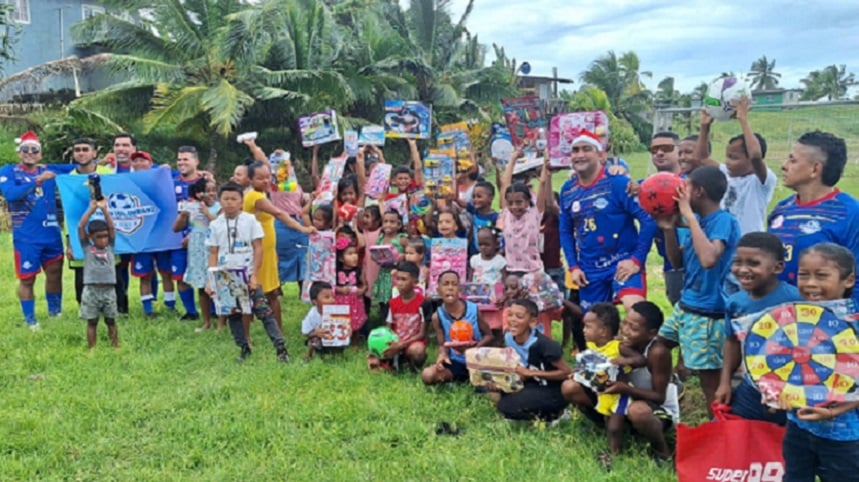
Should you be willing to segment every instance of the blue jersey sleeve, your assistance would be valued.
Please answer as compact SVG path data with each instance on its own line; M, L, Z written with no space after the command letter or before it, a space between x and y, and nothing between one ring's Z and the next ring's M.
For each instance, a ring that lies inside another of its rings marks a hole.
M34 175L31 180L27 181L20 176L16 176L14 169L14 165L6 165L0 171L0 190L7 201L12 202L24 200L37 186Z
M638 203L636 197L630 196L627 192L627 187L630 180L628 177L623 177L623 183L614 181L613 189L616 197L621 200L627 211L637 219L639 224L639 228L638 238L635 249L632 255L635 260L642 266L646 260L658 230L656 223L646 211L644 211Z
M57 174L68 174L75 170L77 166L76 164L49 164L45 166L47 170L51 171Z
M854 209L850 209L850 214L848 220L842 225L844 229L842 239L836 241L847 248L852 252L858 263L859 261L859 202L854 202ZM859 283L855 283L853 289L853 299L859 301Z
M560 242L569 270L579 266L578 265L574 227L569 208L570 203L568 199L569 191L574 180L567 180L561 188L559 221L559 230Z

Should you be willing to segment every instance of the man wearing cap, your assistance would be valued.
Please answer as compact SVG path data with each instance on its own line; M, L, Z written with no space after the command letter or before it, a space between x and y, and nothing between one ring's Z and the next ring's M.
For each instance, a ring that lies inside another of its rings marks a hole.
M172 273L171 250L166 251L137 253L133 254L130 262L131 270L131 275L139 279L139 288L141 303L146 317L155 317L153 305L158 284L156 272L160 273L163 286L165 304L169 310L175 309L175 302L174 287L172 279ZM158 167L154 165L152 157L147 151L135 150L130 156L130 165L132 172L144 171Z
M622 302L627 309L646 296L644 264L657 229L655 223L627 192L629 180L627 176L608 176L603 166L606 154L598 135L584 130L572 143L572 166L576 175L564 184L561 191L559 228L562 246L573 282L580 287L581 306L586 310L596 302ZM640 223L640 234L635 224L635 219Z
M35 314L34 285L36 275L44 268L45 274L45 290L49 316L60 316L62 309L62 279L63 241L58 219L55 176L59 173L68 173L72 166L66 165L39 165L42 155L41 145L35 133L30 130L17 139L19 163L3 166L0 170L0 190L7 202L12 221L14 255L16 274L19 281L17 292L26 325L33 330L40 329Z
M83 175L87 176L93 173L101 175L106 175L113 174L114 170L110 166L97 164L97 152L95 142L92 138L78 138L73 141L73 151L74 169L69 173L72 175ZM74 275L75 295L78 305L80 305L83 288L83 260L74 259L67 232L66 239L67 244L66 255L69 261L69 268L73 271ZM117 288L117 296L119 296L119 288Z

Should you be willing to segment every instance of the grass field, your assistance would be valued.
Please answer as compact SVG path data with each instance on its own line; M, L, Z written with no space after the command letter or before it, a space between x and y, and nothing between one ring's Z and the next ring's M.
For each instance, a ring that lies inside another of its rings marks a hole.
M6 253L0 261L0 317L6 321L0 330L2 404L0 408L0 480L560 480L673 481L673 471L655 466L647 457L645 443L629 442L624 456L616 457L612 473L603 472L595 456L606 447L605 436L580 417L558 428L510 424L500 418L488 401L465 386L425 388L417 376L370 374L365 367L364 351L347 350L344 355L303 365L297 362L303 350L298 326L308 307L298 302L294 285L285 290L284 319L293 364L279 364L258 322L251 329L257 348L244 366L234 363L238 351L227 332L194 334L193 326L166 315L154 320L143 319L137 296L132 296L132 316L119 320L120 351L111 350L102 324L98 346L91 354L86 348L84 323L75 317L76 306L70 289L64 297L65 313L61 318L47 319L42 287L37 285L37 313L44 329L36 334L24 328L15 294L10 234L2 233L0 243ZM649 277L652 299L668 310L658 263L651 253ZM702 420L700 399L693 387L685 405L684 420L694 423ZM839 187L859 195L859 170L852 162ZM636 178L646 174L649 154L628 155ZM776 173L790 145L786 141L767 156ZM444 420L463 430L459 437L435 435L435 427ZM716 158L721 158L718 140L732 132L729 124L717 127ZM754 113L753 122L764 123L770 113ZM783 199L789 193L780 187L775 199ZM65 286L73 286L69 274Z

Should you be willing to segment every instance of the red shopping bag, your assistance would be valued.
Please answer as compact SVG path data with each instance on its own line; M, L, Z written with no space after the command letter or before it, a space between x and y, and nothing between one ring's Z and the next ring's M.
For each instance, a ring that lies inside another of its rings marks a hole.
M781 451L785 428L768 422L746 420L730 414L730 406L713 403L713 410L716 420L694 428L679 423L677 431L676 469L679 482L723 481L764 482L774 482L782 480L784 473L784 463Z

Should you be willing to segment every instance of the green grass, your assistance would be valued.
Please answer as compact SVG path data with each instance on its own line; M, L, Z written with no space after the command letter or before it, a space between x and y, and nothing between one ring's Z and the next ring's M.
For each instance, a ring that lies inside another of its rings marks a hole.
M15 281L11 254L0 261L0 315L4 321L0 346L3 370L0 374L0 480L372 480L557 480L560 474L575 474L576 480L674 480L673 471L655 466L646 455L646 444L628 437L626 452L615 460L613 472L604 473L595 455L606 448L605 436L580 417L556 429L512 425L500 418L489 402L466 386L427 388L411 373L394 376L367 373L363 351L348 350L343 356L302 364L279 365L259 323L251 327L256 349L244 366L234 363L238 352L227 332L195 334L192 326L166 316L156 320L144 320L136 296L132 296L132 316L119 321L120 352L111 350L102 324L98 346L91 355L86 348L84 323L76 318L72 290L64 294L65 315L47 320L41 278L37 285L37 313L44 329L34 334L24 327L14 290ZM296 361L303 352L299 324L308 307L298 302L294 286L288 286L284 300L284 319L290 351ZM668 311L658 257L652 252L648 272L651 298ZM704 420L699 390L692 385L684 405L684 421L694 423ZM859 169L851 163L839 187L859 195ZM632 163L634 178L645 175L650 155L639 153L625 157ZM435 436L435 426L445 420L463 429L461 437ZM1 233L0 244L10 254L11 235ZM781 160L768 156L774 171ZM790 194L780 187L776 199ZM73 286L69 272L64 286Z
M342 356L303 365L297 362L303 351L298 325L308 307L298 302L296 290L290 285L285 296L284 318L293 364L278 364L259 322L251 327L256 349L244 366L234 363L238 352L227 332L194 334L193 326L166 316L156 320L143 319L135 296L130 317L119 320L120 352L111 350L102 324L97 348L90 354L86 348L84 323L76 318L72 290L64 295L65 313L61 318L47 319L41 285L37 290L37 312L43 331L34 334L23 326L15 293L11 256L0 262L0 279L7 288L0 295L0 313L5 321L0 339L2 403L0 407L0 480L501 480L506 479L553 480L566 472L584 480L673 480L672 471L656 467L645 455L646 444L629 441L626 454L616 459L612 473L604 474L595 455L606 448L605 437L582 418L555 429L511 425L498 416L490 402L466 386L425 388L416 375L370 374L366 369L365 352L349 350ZM463 429L461 437L435 436L435 426L445 420ZM3 233L0 244L11 248L10 234Z

